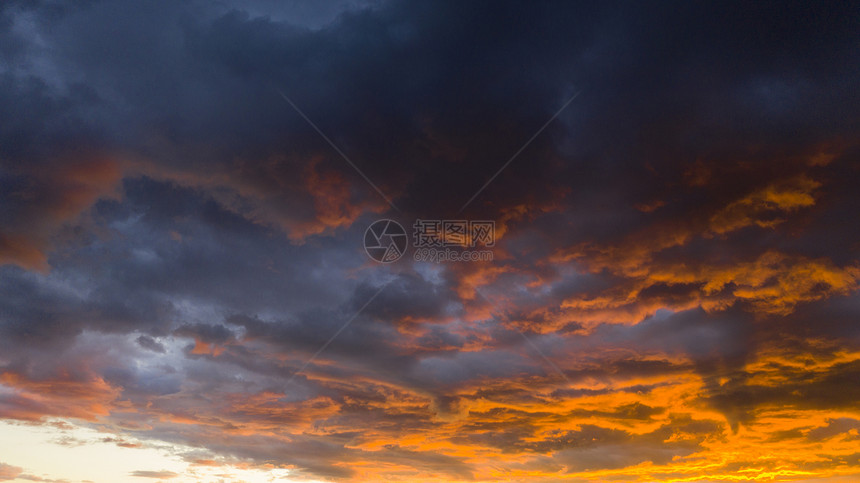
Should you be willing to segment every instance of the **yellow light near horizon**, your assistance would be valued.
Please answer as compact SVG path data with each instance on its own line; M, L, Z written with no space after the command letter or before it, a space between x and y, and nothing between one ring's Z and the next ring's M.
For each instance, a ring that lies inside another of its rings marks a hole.
M159 443L152 444L125 438L128 442L141 443L141 447L123 447L116 444L116 436L79 425L70 420L52 420L50 424L38 424L0 420L0 463L22 468L21 476L10 481L32 481L34 477L51 480L89 481L98 483L144 482L148 481L195 482L238 481L252 483L300 481L288 478L289 470L281 469L246 469L228 465L220 466L205 466L193 465L183 460L181 454L194 450L189 447ZM151 472L149 477L133 475L136 471ZM157 478L158 473L163 473L165 477Z

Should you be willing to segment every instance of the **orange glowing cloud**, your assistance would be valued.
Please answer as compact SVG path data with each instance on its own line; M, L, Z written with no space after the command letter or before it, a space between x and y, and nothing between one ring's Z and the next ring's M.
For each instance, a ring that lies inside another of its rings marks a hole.
M42 166L21 167L14 173L26 181L20 188L9 194L9 199L21 204L12 208L12 221L0 229L0 264L14 264L26 269L47 272L49 268L47 257L52 245L51 240L65 224L73 222L100 198L116 198L122 175L119 164L114 158L99 154L71 154L54 160L49 164Z
M11 394L0 396L0 417L33 421L48 416L70 417L88 420L92 420L109 415L116 402L121 390L110 385L104 379L94 376L80 380L68 377L61 377L43 380L30 380L16 373L7 371L0 374L0 387L4 386L11 390Z
M772 228L784 220L773 215L781 213L789 213L815 204L813 193L822 184L802 175L797 177L777 182L766 187L728 205L712 216L710 220L710 229L717 234L722 234L755 224L764 228Z
M262 160L239 159L228 165L221 165L204 173L160 165L145 159L136 159L125 163L126 176L144 176L202 190L212 197L224 208L253 222L281 229L293 243L302 244L307 237L331 234L334 230L350 226L364 213L381 213L390 207L362 181L350 179L339 170L327 166L324 156L316 155L299 159L280 154L274 154Z

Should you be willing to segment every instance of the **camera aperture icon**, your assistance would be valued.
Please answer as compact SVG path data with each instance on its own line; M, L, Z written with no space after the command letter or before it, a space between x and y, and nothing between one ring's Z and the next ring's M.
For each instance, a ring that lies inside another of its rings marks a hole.
M364 241L365 252L374 260L383 263L390 263L399 259L404 255L408 243L406 231L398 222L390 219L381 219L371 224L365 232Z

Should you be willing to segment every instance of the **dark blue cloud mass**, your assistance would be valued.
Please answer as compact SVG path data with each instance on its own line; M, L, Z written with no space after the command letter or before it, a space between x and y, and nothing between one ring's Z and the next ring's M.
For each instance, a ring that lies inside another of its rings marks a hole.
M194 448L180 455L190 464L289 469L295 477L365 481L553 481L565 477L604 481L792 477L860 474L856 450L860 337L857 289L860 282L860 196L860 5L856 2L427 2L356 0L104 1L10 0L0 6L0 420L46 423L57 417L124 437ZM377 264L363 250L364 229L380 217L398 220L411 235L415 219L493 220L497 225L492 262L416 263L411 252L394 264ZM190 478L187 474L133 468L132 476ZM0 480L34 472L0 462Z

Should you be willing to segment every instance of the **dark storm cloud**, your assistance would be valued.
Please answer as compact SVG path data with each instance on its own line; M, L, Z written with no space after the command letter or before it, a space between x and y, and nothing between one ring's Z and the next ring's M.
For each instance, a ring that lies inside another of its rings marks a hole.
M712 393L705 397L706 401L727 414L732 424L749 421L757 408L773 406L797 408L840 409L854 408L860 392L855 382L860 375L860 363L855 362L834 364L825 374L807 370L793 370L787 366L778 368L779 374L787 378L792 382L774 387L747 382L755 373L738 374L727 383L718 388L711 388Z
M142 347L149 350L160 353L165 353L165 349L164 346L151 337L141 335L135 341Z
M311 156L323 156L325 165L343 171L359 194L352 201L380 202L288 105L279 101L273 86L286 92L386 191L415 213L445 215L468 197L530 136L576 86L588 92L477 201L474 212L496 216L501 208L525 202L538 206L562 202L574 221L602 205L614 232L715 205L771 180L773 174L756 162L733 168L734 160L785 158L784 175L801 170L802 156L785 157L786 141L811 156L824 144L852 132L850 74L857 63L850 50L852 12L800 4L779 7L780 16L763 7L737 14L728 6L692 4L665 10L630 5L623 9L583 4L563 8L545 3L525 10L504 2L486 10L480 4L417 6L397 3L343 14L336 22L318 31L238 11L207 10L196 4L138 5L131 9L94 2L78 9L7 7L34 17L32 28L49 28L46 41L60 44L61 59L44 59L58 64L59 75L73 76L102 95L104 115L90 119L124 148L156 165L150 168L163 177L185 176L184 183L208 184L191 171L205 161L208 171L233 177L219 183L250 198L243 215L285 225L288 231L319 213L296 181ZM691 191L676 201L645 190L673 188L695 160L716 180L705 187L707 197ZM601 227L578 224L575 232L556 231L554 237L571 244L587 233L590 240L603 239ZM630 211L635 203L669 203L650 217ZM765 148L754 155L742 152L753 138ZM266 183L289 187L276 195ZM828 91L825 100L805 94ZM676 126L690 126L682 138ZM73 114L80 102L67 101ZM51 54L31 51L31 58ZM14 96L27 102L33 95Z
M0 377L2 415L22 419L59 415L85 419L135 408L142 437L193 445L260 464L293 465L310 477L349 478L362 461L411 468L416 479L432 473L466 480L487 469L462 458L398 442L401 435L429 435L428 445L449 444L527 455L538 468L569 472L671 462L721 438L722 423L673 412L679 400L720 412L734 430L771 408L850 411L857 404L858 363L835 358L858 348L857 255L858 170L860 9L856 3L701 3L335 2L323 5L300 2L15 2L0 5L0 194ZM582 93L466 209L462 216L497 220L500 235L493 264L446 265L436 272L414 265L369 266L359 244L366 222L388 214L385 202L278 93L287 95L400 209L399 218L449 218L577 91ZM817 441L856 430L856 419L839 417L817 428L787 430L782 436ZM813 360L801 369L774 356L770 366L753 366L764 351ZM681 398L664 393L693 375L701 383ZM851 454L831 462L857 465Z
M365 307L362 313L380 320L398 323L405 323L444 319L455 316L459 314L459 300L451 287L429 281L419 274L413 273L402 273L393 280L386 282L385 288ZM357 311L369 301L380 288L366 284L357 287L354 296L351 308Z
M3 273L5 296L2 301L4 323L0 327L7 350L13 350L18 343L28 348L54 344L69 344L85 327L113 333L139 330L156 331L166 326L167 321L155 315L169 316L171 310L168 305L150 294L142 293L132 300L111 292L97 293L90 297L81 297L71 285L82 282L73 275L66 279L43 279L39 276L15 270L8 270Z

